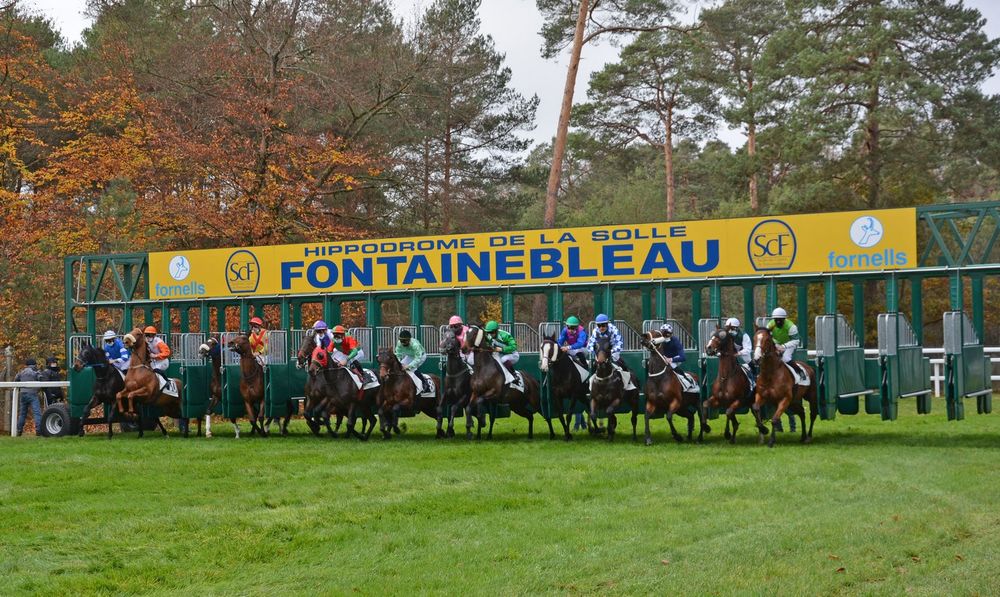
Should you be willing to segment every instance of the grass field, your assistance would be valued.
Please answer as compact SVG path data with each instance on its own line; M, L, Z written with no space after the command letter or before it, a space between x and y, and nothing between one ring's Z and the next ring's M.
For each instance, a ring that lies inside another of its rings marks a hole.
M312 438L300 423L293 438L233 438L230 424L216 423L212 440L117 435L111 442L101 437L0 440L0 593L373 594L449 593L510 594L558 593L567 594L999 594L1000 586L1000 415L971 416L963 422L946 423L943 402L935 401L933 416L917 417L912 402L903 402L900 420L886 424L871 416L841 417L832 422L817 421L814 444L801 446L786 432L773 451L757 445L747 416L736 447L723 443L721 419L704 445L673 443L662 420L655 422L654 447L623 437L613 445L589 437L567 442L526 438L526 421L516 418L499 421L494 441L434 440L429 419L410 419L407 434L388 442Z

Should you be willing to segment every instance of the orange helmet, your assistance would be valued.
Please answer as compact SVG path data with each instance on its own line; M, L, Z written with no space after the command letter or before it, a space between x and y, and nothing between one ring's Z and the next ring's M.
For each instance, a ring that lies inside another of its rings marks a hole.
M157 334L157 329L153 326L147 326L144 330L143 334Z
M257 317L254 317L249 321L250 325L256 325L262 327L263 327L263 322L261 318Z
M345 334L347 333L347 329L342 325L336 325L332 331L333 334Z

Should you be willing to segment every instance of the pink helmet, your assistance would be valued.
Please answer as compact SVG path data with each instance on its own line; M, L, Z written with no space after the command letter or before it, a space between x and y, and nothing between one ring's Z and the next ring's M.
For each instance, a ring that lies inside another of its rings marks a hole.
M461 325L464 323L461 317L457 315L453 315L449 320L449 325Z

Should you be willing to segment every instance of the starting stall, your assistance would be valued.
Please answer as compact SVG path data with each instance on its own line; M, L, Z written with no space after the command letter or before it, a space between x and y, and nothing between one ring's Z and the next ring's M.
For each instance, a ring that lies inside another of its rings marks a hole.
M903 398L915 398L918 414L929 414L931 410L931 398L933 390L931 386L931 368L930 359L923 354L923 348L909 320L902 313L883 313L878 315L877 320L879 362L881 374L881 415L883 420L896 420L898 412L898 401Z
M988 414L992 411L992 392L990 359L984 353L983 345L969 317L963 311L950 311L943 314L946 388L947 415L949 420L961 420L965 417L964 398L977 398L977 413Z

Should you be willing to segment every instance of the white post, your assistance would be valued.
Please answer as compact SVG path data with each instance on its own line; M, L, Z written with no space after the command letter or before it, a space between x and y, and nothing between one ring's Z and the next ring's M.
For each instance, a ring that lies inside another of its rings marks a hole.
M205 438L212 438L211 427L211 414L207 413L205 416Z
M12 393L11 418L11 427L10 431L11 437L17 437L17 428L18 412L20 388L14 387Z
M933 370L934 396L938 398L941 396L940 389L941 376L940 369L941 364L934 362L933 365Z

